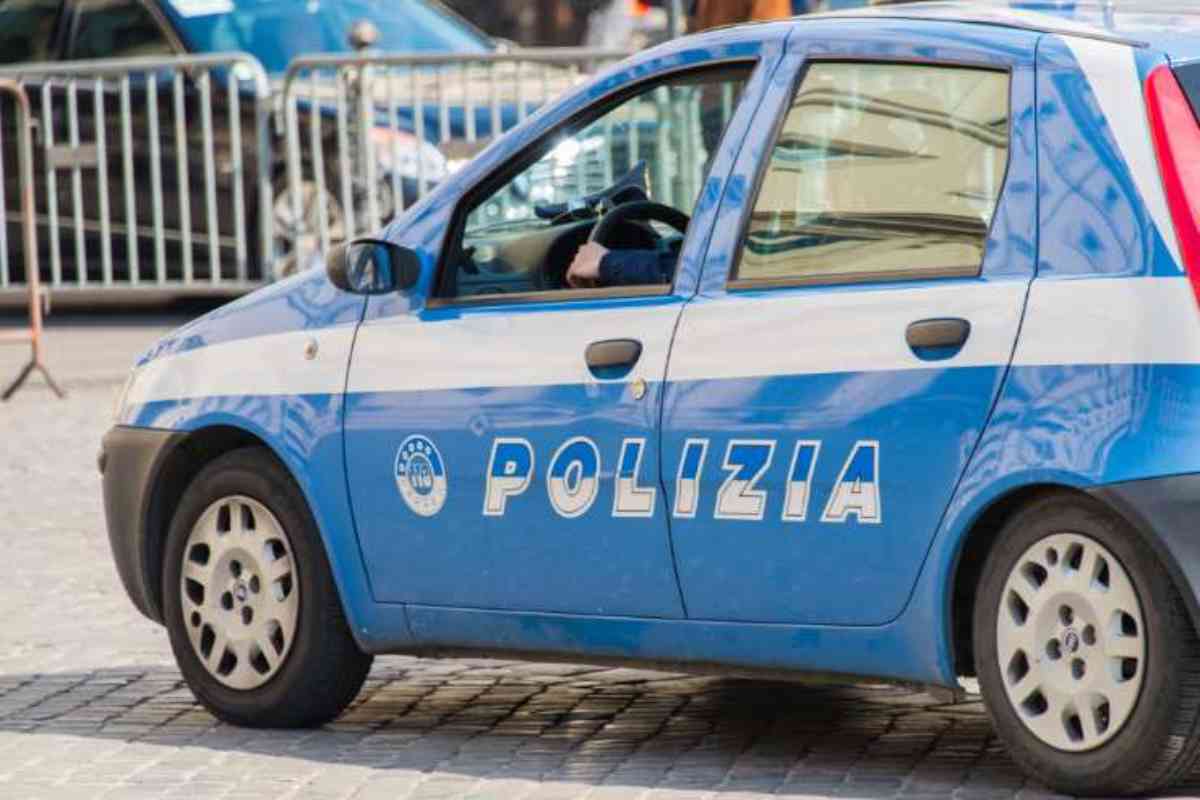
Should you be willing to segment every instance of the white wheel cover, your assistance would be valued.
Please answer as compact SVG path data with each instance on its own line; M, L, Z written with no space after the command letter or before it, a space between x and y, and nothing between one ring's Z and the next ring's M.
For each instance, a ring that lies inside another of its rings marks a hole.
M1146 664L1145 624L1138 596L1126 571L1112 553L1090 537L1072 533L1058 533L1040 540L1018 559L1004 586L998 616L996 637L1000 671L1007 697L1018 717L1041 742L1062 751L1081 752L1098 748L1118 733L1132 714L1143 684Z
M300 586L290 540L273 514L260 502L244 496L230 496L211 504L194 524L184 550L180 587L183 622L194 652L209 674L229 688L244 690L256 689L272 678L282 666L292 646L298 621Z

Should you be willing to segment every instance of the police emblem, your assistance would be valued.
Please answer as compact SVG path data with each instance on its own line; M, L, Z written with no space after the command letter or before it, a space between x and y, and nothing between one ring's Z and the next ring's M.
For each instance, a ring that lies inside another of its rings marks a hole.
M447 493L447 478L445 466L439 451L428 437L421 435L412 435L403 441L397 453L394 469L395 480L401 496L413 512L424 517L430 517L438 513L444 505Z

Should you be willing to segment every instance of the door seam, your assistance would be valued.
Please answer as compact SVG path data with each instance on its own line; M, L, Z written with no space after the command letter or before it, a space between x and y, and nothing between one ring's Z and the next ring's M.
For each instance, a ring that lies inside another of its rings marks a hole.
M663 368L663 374L659 392L656 431L656 445L658 452L658 482L663 500L663 510L669 552L683 619L691 619L688 609L680 575L679 564L674 539L675 534L665 475L664 421L672 355L681 323L689 305L700 293L713 232L710 227L701 248L697 278L690 294L682 299L671 333ZM790 33L781 39L781 48L769 73L765 76L762 94L750 118L751 127L761 112L776 74L785 62L791 37ZM718 217L727 198L729 181L743 153L745 142L744 137L731 161L732 167L721 189L721 193L715 205L715 212Z

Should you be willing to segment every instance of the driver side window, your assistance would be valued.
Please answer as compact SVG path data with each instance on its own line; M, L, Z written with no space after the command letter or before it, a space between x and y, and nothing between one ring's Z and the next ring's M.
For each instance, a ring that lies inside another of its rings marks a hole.
M603 245L637 267L638 260L659 266L669 277L682 240L687 218L670 213L671 209L690 216L724 131L734 113L753 64L688 72L641 88L543 140L517 159L500 185L476 200L462 219L438 294L445 298L489 300L498 295L567 290L566 271L604 213L630 202L647 201L668 206L656 215L670 219L670 225L635 214L605 229ZM626 279L621 285L628 286L643 282Z

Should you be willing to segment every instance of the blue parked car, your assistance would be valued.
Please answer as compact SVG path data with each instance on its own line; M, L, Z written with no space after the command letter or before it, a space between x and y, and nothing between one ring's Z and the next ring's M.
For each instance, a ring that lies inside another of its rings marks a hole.
M197 697L221 719L252 726L306 726L333 719L358 692L375 654L484 655L660 665L673 669L858 676L949 687L973 676L1014 760L1059 791L1084 794L1149 793L1183 778L1200 754L1200 602L1200 305L1200 27L1194 17L1061 15L951 4L883 8L724 29L670 42L613 67L500 140L378 235L334 249L324 273L305 273L234 302L166 337L140 359L123 392L100 459L115 564L136 607L167 627L176 660Z
M377 30L376 48L397 52L480 54L497 50L497 43L433 0L399 0L385 4L360 0L325 0L298 7L294 0L0 0L0 65L29 65L25 84L36 117L43 118L41 79L33 62L200 55L234 52L250 53L278 81L292 58L304 54L349 52L349 33L357 21L369 20ZM301 192L309 212L305 219L293 219L283 158L286 150L281 132L274 131L271 200L277 238L274 264L253 257L246 273L255 281L293 270L292 249L298 238L301 253L312 249L317 226L315 166L304 159ZM431 140L438 129L430 124L425 142L413 134L412 109L404 109L402 129L391 131L384 120L374 132L381 176L398 173L403 203L413 203L423 188L445 176L448 161ZM209 280L206 219L199 212L188 222L178 214L180 195L187 195L193 209L205 208L204 172L194 167L188 187L175 182L176 156L168 136L162 144L162 173L173 178L162 185L168 278L178 278L185 255L181 239L193 234L197 279ZM136 177L139 193L134 239L144 264L154 261L154 239L145 221L150 219L151 152L149 140L156 137L146 114L150 96L156 97L161 130L170 131L174 122L169 73L163 73L157 95L149 95L144 75L132 81L130 135L135 145ZM97 171L86 170L82 177L84 226L89 230L89 265L80 263L66 227L55 233L44 227L42 249L55 234L62 238L63 273L100 281L101 185ZM103 122L99 124L91 86L83 86L78 125L84 141L107 141L110 187L123 188L121 118L112 81ZM14 112L3 108L3 160L7 162L10 263L21 265ZM126 208L120 202L111 204L117 282L130 280ZM247 174L253 174L259 157L254 131L254 101L245 98L239 106L241 155ZM336 236L345 228L341 204L330 187L338 186L339 174L327 156L325 181L330 229ZM52 82L52 114L59 142L68 137L66 89ZM202 112L197 84L188 80L184 102L186 118L194 129ZM234 229L233 201L223 182L217 229L227 234ZM210 116L222 126L232 113L226 92L214 92ZM217 164L232 164L234 146L227 133L217 136L213 158ZM35 169L37 198L47 197L47 171L39 148ZM324 138L335 153L333 107L322 107ZM204 163L203 143L198 135L188 141L188 160L197 165ZM71 198L64 190L58 197L60 218L71 219ZM233 261L234 242L227 236L218 260ZM462 108L451 114L455 135L464 128ZM300 108L304 129L313 110L307 103ZM248 219L251 242L257 238L256 218ZM490 134L483 112L478 127L481 136ZM259 207L253 188L245 207ZM14 279L24 281L23 270L16 265ZM41 259L50 280L48 252Z
M286 0L167 0L160 5L191 52L252 52L270 74L283 73L296 54L348 51L347 32L360 20L370 20L379 32L376 46L387 51L478 54L494 51L497 43L434 0L401 0L386 3L369 0L328 0L312 3L301 9Z

